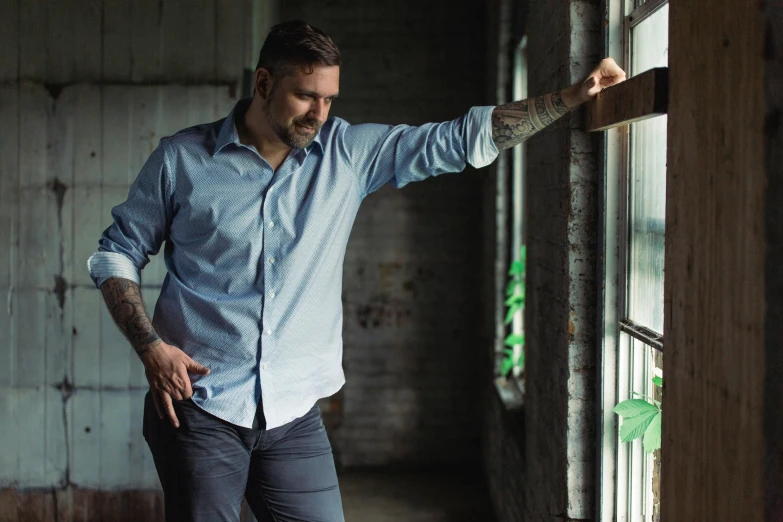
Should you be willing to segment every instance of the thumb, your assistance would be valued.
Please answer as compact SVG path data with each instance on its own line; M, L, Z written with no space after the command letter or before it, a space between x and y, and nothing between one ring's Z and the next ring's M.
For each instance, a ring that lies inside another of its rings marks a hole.
M204 375L210 373L210 369L196 362L189 358L186 364L187 369L192 372L197 373Z

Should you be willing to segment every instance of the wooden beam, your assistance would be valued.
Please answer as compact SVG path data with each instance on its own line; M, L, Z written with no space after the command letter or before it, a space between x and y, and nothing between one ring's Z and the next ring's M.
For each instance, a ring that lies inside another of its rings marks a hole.
M595 100L588 104L586 112L586 130L591 131L601 131L639 121L656 116L666 114L668 105L668 67L651 69L629 79L613 87L608 88L598 94Z

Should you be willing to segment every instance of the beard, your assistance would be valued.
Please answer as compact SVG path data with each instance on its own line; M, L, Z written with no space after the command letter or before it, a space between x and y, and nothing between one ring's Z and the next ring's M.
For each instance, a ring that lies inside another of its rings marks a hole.
M309 119L305 116L294 118L289 125L285 125L276 120L272 113L271 106L274 99L274 88L268 101L263 107L263 111L271 127L280 140L289 147L303 149L310 145L320 130L321 125L316 121ZM303 125L315 129L311 132L305 131L296 124Z

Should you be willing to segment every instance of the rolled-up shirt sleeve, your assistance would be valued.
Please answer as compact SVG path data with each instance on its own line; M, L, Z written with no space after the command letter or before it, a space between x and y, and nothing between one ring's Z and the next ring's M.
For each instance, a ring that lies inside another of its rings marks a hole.
M385 184L400 188L411 182L418 181L444 173L463 171L467 163L477 169L491 164L499 153L492 138L491 117L494 106L479 106L471 108L467 114L454 120L440 123L428 123L420 126L369 124L349 125L343 136L343 147L359 181L363 197L377 190Z
M161 141L145 163L131 186L126 201L112 208L113 223L105 229L99 240L98 251L92 254L87 261L87 266L90 276L98 289L108 278L115 277L129 279L140 284L140 272L149 262L149 256L157 253L167 236L173 212L172 194L174 190L172 177L166 161L165 140Z

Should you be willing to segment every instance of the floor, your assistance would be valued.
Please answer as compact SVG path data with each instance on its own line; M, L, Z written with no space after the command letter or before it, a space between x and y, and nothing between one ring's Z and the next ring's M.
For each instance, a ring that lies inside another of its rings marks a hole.
M340 474L340 483L346 522L496 522L481 473L406 473L382 471L353 471ZM163 494L156 490L129 490L121 491L93 490L69 487L62 489L48 489L19 492L14 488L0 488L0 522L41 521L57 520L75 522L163 520ZM256 522L244 504L242 522Z
M482 476L474 478L452 473L406 473L379 471L353 471L340 474L340 485L346 522L496 522ZM243 522L256 522L245 506L243 510Z
M481 476L478 481L453 474L439 473L408 473L366 472L347 472L340 477L341 489L346 522L495 522L489 498Z

